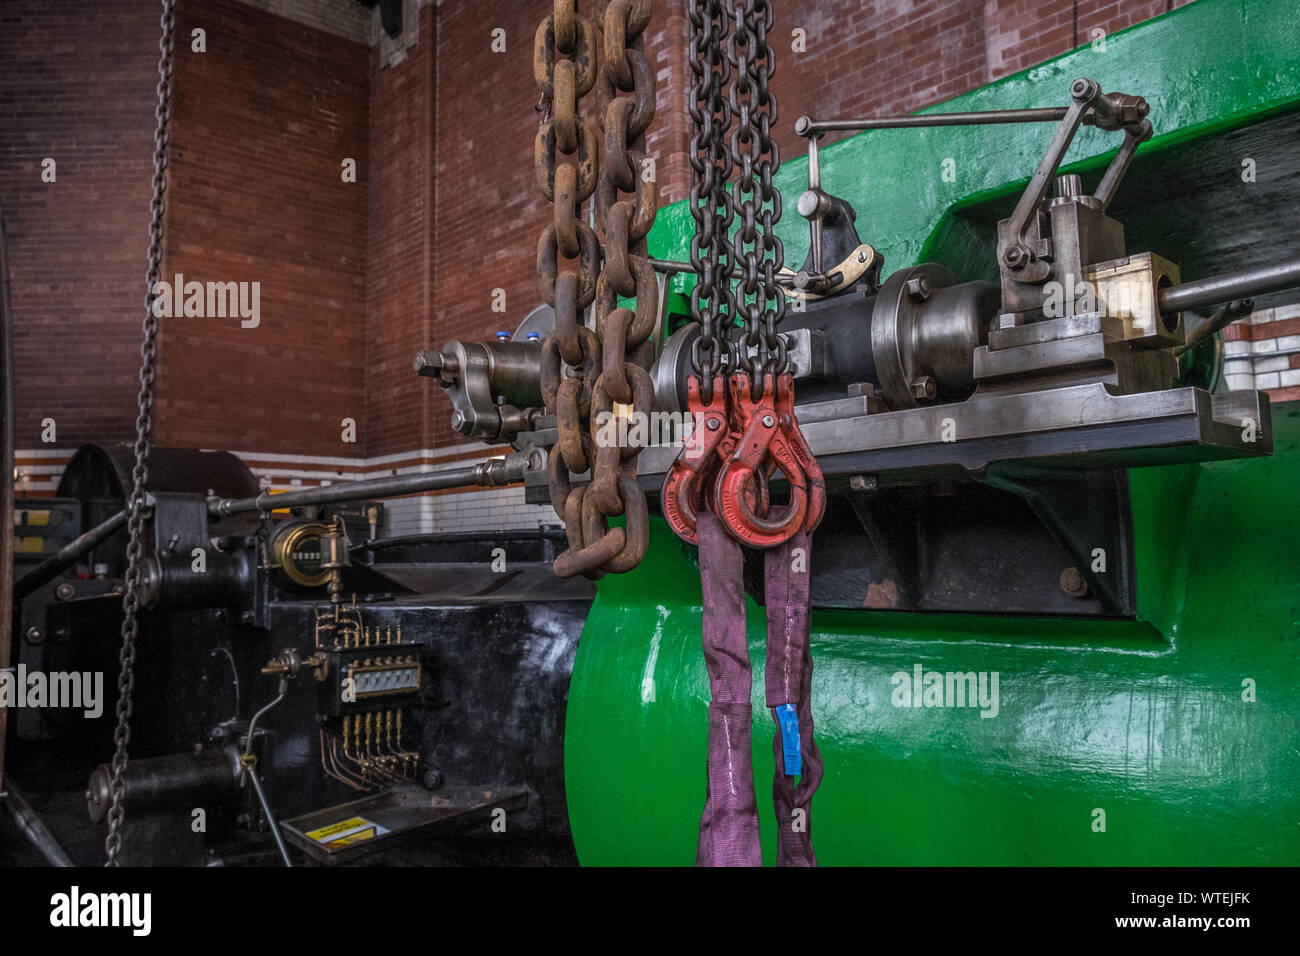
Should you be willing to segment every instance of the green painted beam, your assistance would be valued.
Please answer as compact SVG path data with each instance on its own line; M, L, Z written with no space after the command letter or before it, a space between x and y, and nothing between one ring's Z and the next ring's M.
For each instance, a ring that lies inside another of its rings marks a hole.
M813 614L814 713L827 773L813 807L814 841L822 864L1300 864L1300 581L1294 554L1300 534L1300 404L1274 408L1274 458L1131 471L1139 620L1114 622L836 611ZM603 578L574 663L566 730L566 779L571 823L580 859L587 864L691 864L703 801L708 687L700 646L700 588L693 553L656 520L647 561L635 573ZM1200 0L1173 13L1108 37L1104 51L1087 47L934 108L947 111L1057 105L1073 77L1084 75L1151 100L1157 133L1146 153L1300 106L1300 18L1281 0ZM825 187L855 204L863 237L885 253L889 270L936 252L961 257L953 211L1014 191L1032 172L1052 131L1044 125L864 133L823 150ZM998 715L981 718L979 708L895 707L895 677L919 666L925 671L998 673ZM749 605L749 635L756 675L754 754L766 862L773 858L771 725L762 701L763 611ZM689 212L682 203L662 211L650 241L654 255L684 259L691 229ZM1082 169L1099 166L1118 139L1084 130L1070 156ZM792 213L781 227L795 265L806 249L803 225ZM801 160L785 165L778 181L787 198L804 188ZM942 181L942 161L956 160L957 182ZM1096 810L1105 811L1105 832L1095 831Z

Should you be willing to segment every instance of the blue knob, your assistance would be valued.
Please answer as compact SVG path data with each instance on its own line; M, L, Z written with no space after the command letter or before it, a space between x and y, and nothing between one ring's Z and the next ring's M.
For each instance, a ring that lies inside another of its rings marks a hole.
M497 331L496 335L497 341L509 341L511 337L511 333L507 331Z

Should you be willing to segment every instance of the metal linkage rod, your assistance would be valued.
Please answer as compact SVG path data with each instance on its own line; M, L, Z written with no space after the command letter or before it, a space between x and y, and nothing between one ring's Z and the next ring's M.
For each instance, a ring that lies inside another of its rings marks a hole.
M806 137L814 137L831 131L855 131L912 128L1043 122L1058 122L1065 117L1068 108L1064 107L889 116L865 118L851 118L827 120L814 120L807 116L800 117L795 124L795 134Z
M67 544L58 552L28 571L14 586L14 600L20 600L57 576L83 556L126 525L128 515L126 510L122 510Z
M1160 307L1163 312L1174 313L1260 295L1270 292L1300 286L1300 257L1281 262L1185 283L1164 289L1159 294Z
M52 867L71 867L75 865L39 815L35 812L11 779L6 782L6 790L0 793L0 802L4 803L20 830Z
M544 462L540 450L509 455L502 459L494 459L467 466L435 472L424 472L388 478L342 482L327 486L277 494L266 492L254 497L235 499L208 499L209 515L218 516L307 505L317 505L372 498L391 497L443 489L478 486L497 486L522 480L526 472L543 468Z

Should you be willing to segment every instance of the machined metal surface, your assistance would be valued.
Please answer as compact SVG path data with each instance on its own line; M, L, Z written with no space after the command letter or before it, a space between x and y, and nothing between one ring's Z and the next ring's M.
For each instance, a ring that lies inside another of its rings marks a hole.
M1181 460L1268 455L1273 449L1268 398L1252 391L1212 395L1200 389L1185 388L1115 397L1101 384L1091 384L1040 392L972 397L964 402L869 415L866 396L800 406L797 413L809 443L827 475L954 468L978 470L994 462L1053 458L1072 467L1086 464L1091 453L1093 468L1158 463L1162 452L1176 450ZM663 446L646 448L643 457L647 487L653 487L653 475L667 470L679 448Z

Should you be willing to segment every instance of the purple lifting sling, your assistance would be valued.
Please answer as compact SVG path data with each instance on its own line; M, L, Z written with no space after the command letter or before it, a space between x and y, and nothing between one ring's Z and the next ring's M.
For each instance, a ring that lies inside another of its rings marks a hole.
M703 601L703 644L710 685L707 796L700 826L697 866L762 866L751 751L751 673L746 636L742 548L709 512L698 514L698 535ZM778 829L778 866L816 866L811 840L811 800L822 778L822 762L814 740L811 701L812 663L809 646L809 585L810 541L803 530L765 555L765 583L768 625L765 674L766 702L776 724L773 745L776 767L772 791ZM790 709L797 716L801 772L798 778L784 773L786 753L782 718L790 722ZM803 549L803 570L792 570L794 550ZM780 716L777 708L792 705Z

